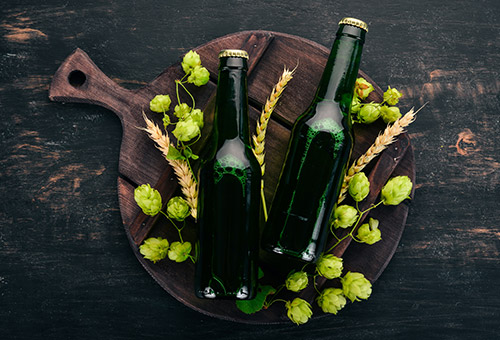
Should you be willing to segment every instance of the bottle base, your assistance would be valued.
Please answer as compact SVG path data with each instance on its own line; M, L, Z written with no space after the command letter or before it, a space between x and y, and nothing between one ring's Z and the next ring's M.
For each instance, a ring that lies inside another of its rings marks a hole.
M287 257L292 258L296 260L300 260L302 262L312 263L316 262L317 258L318 258L313 250L308 247L305 251L299 252L293 251L280 246L274 245L264 245L263 249L271 253L279 255L283 255Z
M220 293L216 292L212 287L208 286L207 287L196 289L195 293L198 298L205 299L214 299L237 300L246 300L253 299L255 294L246 286L241 287L237 292L233 293L226 293L228 292Z

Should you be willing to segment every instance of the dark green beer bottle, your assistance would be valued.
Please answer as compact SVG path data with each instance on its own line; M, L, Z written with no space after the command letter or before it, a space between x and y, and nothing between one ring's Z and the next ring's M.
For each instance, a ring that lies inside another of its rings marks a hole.
M353 144L353 136L351 120L349 111L360 62L367 26L364 22L351 18L344 18L340 22L333 46L313 101L303 114L298 117L293 127L287 153L262 239L263 248L274 253L287 255L308 262L313 262L317 260L324 248L328 234L331 215L338 197Z
M199 238L199 255L196 266L195 293L199 298L251 299L255 295L257 280L257 264L261 200L260 196L261 176L260 166L253 153L250 145L248 121L247 73L247 52L240 50L222 50L219 55L220 59L215 109L213 137L213 147L202 164L200 172L198 208Z

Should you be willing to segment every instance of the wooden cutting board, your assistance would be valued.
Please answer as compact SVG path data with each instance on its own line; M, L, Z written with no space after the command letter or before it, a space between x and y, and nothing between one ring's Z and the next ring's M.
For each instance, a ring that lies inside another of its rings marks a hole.
M133 199L133 192L136 186L149 183L161 193L165 204L172 195L181 195L175 175L146 133L137 128L145 126L142 116L142 110L161 127L161 115L149 111L149 101L157 94L169 94L175 99L175 81L184 75L180 62L169 67L148 85L136 90L125 89L106 76L92 61L84 51L77 49L63 62L55 74L49 92L49 98L54 101L88 103L102 106L114 112L120 119L123 131L119 162L118 193L122 220L133 251L148 273L167 291L182 303L198 311L215 317L246 323L274 323L289 322L283 303L275 303L271 308L252 315L246 315L236 308L234 301L201 300L195 297L193 288L194 266L190 261L178 264L167 259L154 264L144 259L139 252L139 246L145 238L161 236L173 241L177 240L177 231L162 217L150 217L143 214ZM248 86L250 109L250 130L253 134L263 104L285 67L293 68L298 64L296 72L278 105L269 124L266 139L266 156L265 193L269 207L285 154L291 127L298 115L303 112L312 99L328 57L330 49L300 37L275 32L261 31L247 31L228 35L209 42L194 49L201 55L203 65L211 72L210 83L200 88L190 87L198 108L204 108L206 122L202 136L208 136L212 126L214 99L217 79L218 53L221 49L240 48L249 52ZM405 225L408 209L408 200L398 206L380 206L369 215L381 221L382 241L370 246L347 240L335 248L334 254L343 257L345 270L362 272L372 283L380 276L395 252ZM391 176L408 175L415 184L415 169L413 152L408 136L404 134L365 170L371 181L371 192L366 201L366 206L375 201L382 187ZM364 153L384 127L381 122L366 126L355 125L356 141L352 160ZM266 272L265 280L277 286L285 282L287 266L277 265L272 258L262 253L262 266ZM317 293L310 287L301 293L301 297L310 301L314 308L314 317L324 315L313 301ZM381 102L382 90L361 70L358 74L371 82L375 88L368 100ZM184 238L192 242L197 239L194 221L185 230ZM181 101L191 102L186 95L181 94ZM329 286L331 282L318 281L320 285Z

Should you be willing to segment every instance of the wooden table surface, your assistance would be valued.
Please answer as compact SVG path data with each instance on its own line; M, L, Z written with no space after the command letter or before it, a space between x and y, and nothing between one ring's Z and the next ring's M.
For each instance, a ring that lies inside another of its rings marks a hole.
M500 24L500 4L497 0L473 1L380 1L368 3L341 1L185 1L23 1L5 0L0 5L0 198L0 339L128 339L151 338L186 339L372 339L494 339L500 337L500 156L499 135L500 123ZM374 286L368 301L349 305L336 316L321 317L299 327L292 324L261 326L239 324L209 317L187 308L159 287L137 261L129 245L121 221L116 186L121 130L119 119L106 109L90 105L53 103L48 100L48 86L57 67L76 47L82 48L107 75L124 87L135 88L145 85L192 47L233 32L261 29L297 35L330 48L338 22L344 16L356 16L370 24L361 68L383 88L389 85L403 91L402 110L429 102L409 129L417 166L416 190L402 239L391 262Z

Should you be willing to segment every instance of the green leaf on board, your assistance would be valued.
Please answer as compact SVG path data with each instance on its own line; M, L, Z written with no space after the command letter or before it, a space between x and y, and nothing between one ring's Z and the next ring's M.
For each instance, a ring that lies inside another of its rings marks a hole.
M255 298L251 300L240 300L236 301L237 308L243 312L247 314L252 314L257 312L261 310L264 306L265 301L268 295L276 293L276 291L273 287L268 285L262 286L259 285L257 294Z

